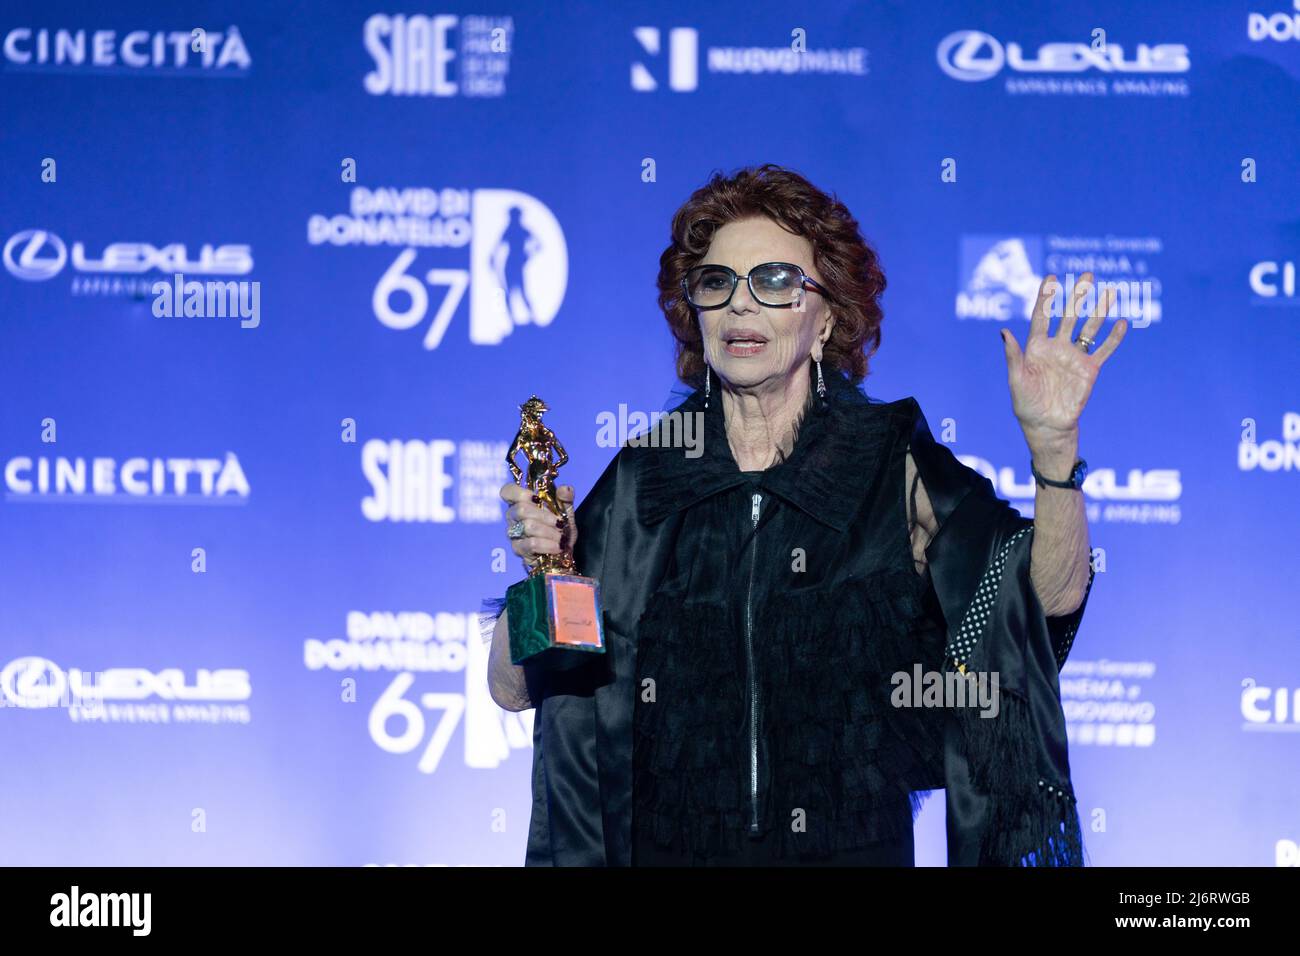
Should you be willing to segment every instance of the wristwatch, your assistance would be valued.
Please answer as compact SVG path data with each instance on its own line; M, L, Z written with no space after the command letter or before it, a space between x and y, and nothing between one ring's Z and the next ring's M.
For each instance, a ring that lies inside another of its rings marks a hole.
M1067 480L1063 481L1048 479L1038 472L1034 466L1031 457L1031 471L1036 481L1040 487L1055 487L1073 489L1081 488L1088 470L1086 461L1080 458L1076 461Z

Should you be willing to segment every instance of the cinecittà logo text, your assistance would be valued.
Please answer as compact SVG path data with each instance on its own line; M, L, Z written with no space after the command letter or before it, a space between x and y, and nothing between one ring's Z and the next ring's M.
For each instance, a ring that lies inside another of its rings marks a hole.
M3 59L14 68L41 71L69 72L82 70L99 71L122 69L162 73L216 71L243 73L251 68L251 58L236 25L224 31L199 28L172 32L136 30L119 35L117 30L56 29L17 27L6 33L3 43Z
M34 499L84 497L88 500L116 498L155 499L192 499L196 501L245 500L250 496L249 483L235 453L227 452L225 458L157 458L133 457L119 463L117 459L108 457L85 458L16 456L6 461L3 475L7 499Z

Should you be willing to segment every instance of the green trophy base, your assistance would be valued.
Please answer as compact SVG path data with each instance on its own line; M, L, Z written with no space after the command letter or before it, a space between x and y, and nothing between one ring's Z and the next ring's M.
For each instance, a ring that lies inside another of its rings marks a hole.
M598 581L582 576L550 573L533 575L509 587L506 592L511 658L513 664L554 656L570 651L604 653L605 647Z
M544 574L531 575L506 589L506 614L510 621L510 658L513 664L543 657L568 656L569 650L583 650L590 653L604 654L604 630L601 612L601 588L595 579L575 575Z

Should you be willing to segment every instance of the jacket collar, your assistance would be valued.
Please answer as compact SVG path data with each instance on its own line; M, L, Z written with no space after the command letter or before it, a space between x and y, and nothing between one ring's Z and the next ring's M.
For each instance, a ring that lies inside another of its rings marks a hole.
M805 415L794 447L786 460L764 471L759 486L829 527L846 530L866 490L870 468L884 447L880 440L888 422L881 403L873 403L841 373L833 372L826 376L828 409L820 414L814 405ZM703 390L697 390L672 411L683 414L702 413L705 421L701 454L691 459L682 447L669 447L667 430L646 442L639 478L637 513L642 523L648 526L715 494L745 482L727 442L725 416L719 396L713 397L707 410L703 406ZM652 427L649 434L675 426L671 412Z

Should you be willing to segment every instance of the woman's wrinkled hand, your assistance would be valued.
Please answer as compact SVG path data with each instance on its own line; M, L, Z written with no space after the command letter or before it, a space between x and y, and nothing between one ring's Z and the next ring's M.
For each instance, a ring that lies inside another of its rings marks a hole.
M509 540L513 551L531 568L541 554L558 554L563 550L572 550L577 540L577 528L573 516L574 488L569 485L557 485L556 493L565 513L563 518L557 519L553 512L541 505L529 489L510 481L500 489L500 497L509 504L506 514L507 530L516 521L523 521L524 537Z
M1032 448L1048 448L1077 441L1079 418L1090 396L1102 365L1116 351L1128 328L1127 319L1120 318L1094 352L1083 349L1075 342L1074 329L1079 317L1085 318L1079 335L1097 337L1115 298L1113 285L1108 283L1102 295L1096 297L1095 276L1086 271L1075 285L1071 299L1065 303L1056 335L1049 335L1050 313L1055 296L1062 291L1056 275L1048 275L1041 284L1024 351L1010 331L1002 330L1013 409ZM1088 297L1097 299L1092 315L1086 315L1085 308Z

